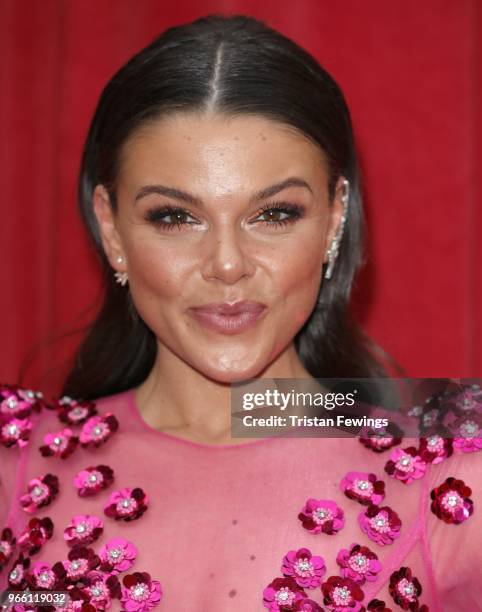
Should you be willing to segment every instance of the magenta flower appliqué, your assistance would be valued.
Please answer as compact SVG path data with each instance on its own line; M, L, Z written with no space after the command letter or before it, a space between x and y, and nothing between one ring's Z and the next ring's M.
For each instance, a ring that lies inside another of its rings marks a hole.
M65 569L65 579L67 583L75 584L80 580L86 577L92 570L97 569L100 563L100 559L93 549L84 546L76 545L68 552L68 560L64 561L63 565Z
M114 479L114 472L109 466L103 465L99 465L95 467L91 466L79 472L74 479L74 485L76 488L80 497L92 496L96 494L111 485Z
M379 505L385 496L385 483L377 479L376 475L372 473L358 472L353 471L347 473L340 483L340 488L349 499L355 500L364 505L368 505L372 504Z
M344 512L333 500L318 500L310 497L306 502L298 516L299 519L302 523L303 527L311 533L317 534L322 532L332 536L344 527Z
M19 447L23 447L27 445L30 437L32 426L32 421L28 418L22 419L12 418L0 427L0 443L8 448L16 446Z
M71 521L64 531L64 538L69 546L81 545L85 546L93 542L99 538L103 531L103 522L99 517L88 515L76 515Z
M325 561L321 556L313 556L310 550L306 548L290 551L284 556L281 570L283 574L294 578L297 584L301 587L312 589L316 588L321 585L322 577L326 572Z
M364 594L358 584L348 578L344 578L337 576L331 576L327 581L322 584L323 602L331 612L359 612L363 610L361 602L364 598Z
M449 437L445 438L436 434L421 438L418 451L418 454L425 463L436 464L440 463L452 455L453 451L453 440Z
M64 459L71 455L77 447L79 440L77 436L75 436L70 428L66 428L60 431L46 434L44 438L44 444L38 448L43 457L55 456Z
M482 420L481 415L473 414L469 416L463 416L455 421L450 428L454 435L453 446L455 451L460 452L467 453L479 451L482 449L482 428L481 424Z
M31 479L28 484L28 492L20 497L20 505L26 512L33 513L38 509L47 506L54 500L58 493L59 489L59 480L57 476L49 473L43 476L43 477Z
M37 518L31 518L21 535L18 538L18 545L20 550L31 556L35 554L40 550L47 540L51 538L53 533L54 525L52 521L48 516L41 519Z
M432 500L431 507L431 511L440 519L449 524L460 524L468 519L473 513L473 501L469 498L472 493L471 488L466 485L464 481L449 477L440 486L433 489L430 495Z
M58 562L52 567L47 563L39 561L32 566L32 576L34 587L40 589L53 590L63 586L62 581L65 575L65 570L62 563Z
M108 574L95 570L94 570L87 575L87 584L84 589L88 596L89 602L94 605L96 610L105 610L110 607L114 598L120 599L121 593L121 587L119 582L117 576Z
M107 504L104 508L104 512L107 516L116 520L132 521L139 518L147 509L148 497L140 487L134 488L124 488L112 493Z
M400 537L401 521L397 513L387 506L379 507L375 505L371 505L364 512L360 513L358 519L360 527L367 535L371 540L382 546L392 544L394 540Z
M303 600L308 598L305 592L292 577L285 577L283 578L276 578L263 590L263 605L271 612L282 612L296 609L295 606Z
M151 609L157 605L161 600L163 594L160 582L156 580L152 580L150 574L146 572L134 572L123 577L122 582L122 590L121 601L126 612L143 612Z
M97 411L95 403L90 401L86 401L84 402L75 400L67 396L63 396L58 402L57 409L57 416L60 421L70 426L81 425L85 423L89 418L96 415Z
M12 529L6 526L1 532L0 541L0 572L5 565L9 562L13 555L16 545L16 539L13 534Z
M123 538L112 538L100 549L99 554L101 562L100 569L103 571L113 573L118 573L126 571L133 565L138 553L137 549L134 544Z
M352 544L349 550L345 549L340 550L337 556L336 560L341 569L341 575L345 578L349 578L355 582L363 584L367 581L372 581L376 580L378 574L381 570L381 565L376 554L367 547L356 544Z
M94 416L88 419L83 426L80 435L80 442L82 446L93 446L97 447L104 443L117 431L119 426L117 418L111 413L106 413L108 414Z
M390 577L389 591L396 604L398 604L403 610L411 610L419 612L419 603L418 599L422 591L421 585L417 578L413 577L410 568L406 567L402 567L397 571L393 572Z
M394 449L390 455L390 459L385 466L385 471L392 477L406 484L411 484L415 480L423 477L426 471L427 467L426 463L421 459L415 447L408 447L405 449Z
M27 587L30 576L29 569L31 564L31 560L29 556L21 552L15 561L8 575L8 584L10 589L13 590L23 591Z

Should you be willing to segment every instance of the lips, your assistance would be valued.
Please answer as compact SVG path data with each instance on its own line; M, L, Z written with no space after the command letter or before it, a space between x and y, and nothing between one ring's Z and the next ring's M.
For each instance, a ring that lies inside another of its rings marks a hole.
M194 319L204 327L222 334L237 334L245 331L255 326L259 318L267 309L267 305L254 301L243 300L233 304L225 303L212 303L200 306L190 308L189 312Z

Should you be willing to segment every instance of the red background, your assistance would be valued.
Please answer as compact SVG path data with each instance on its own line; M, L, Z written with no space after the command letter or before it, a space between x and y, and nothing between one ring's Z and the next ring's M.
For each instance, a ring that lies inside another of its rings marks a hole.
M233 0L163 2L159 0L0 0L0 185L1 203L0 276L2 284L0 382L17 382L21 360L35 347L40 347L22 383L55 393L80 334L49 344L51 339L89 321L99 300L100 274L76 209L76 180L83 142L98 96L109 77L132 55L164 29L212 12L252 14L284 33L309 50L341 85L351 108L364 177L369 237L368 263L358 281L354 297L355 312L367 331L399 361L409 376L482 376L482 281L480 144L481 140L481 13L479 0L343 0L298 0L293 2Z

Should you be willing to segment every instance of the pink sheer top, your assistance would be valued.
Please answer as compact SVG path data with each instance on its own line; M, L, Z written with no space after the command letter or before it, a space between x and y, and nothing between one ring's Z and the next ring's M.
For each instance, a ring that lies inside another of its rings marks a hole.
M67 427L53 410L44 409L32 415L33 425L28 443L21 447L0 445L0 524L9 527L17 540L31 517L51 517L54 533L31 558L32 564L40 560L50 565L66 560L70 547L63 532L78 515L91 515L102 521L103 532L88 546L98 553L112 539L121 538L133 545L138 554L116 574L120 579L135 572L148 572L152 581L159 581L160 595L142 603L122 603L120 598L102 604L111 610L178 610L193 612L251 612L266 610L312 610L316 607L283 608L276 603L276 588L266 591L275 578L283 578L283 560L289 552L305 548L323 559L326 569L314 588L303 588L309 598L324 610L346 610L324 603L320 583L340 574L342 567L337 561L340 550L350 551L353 543L370 548L382 566L374 578L360 585L364 597L356 611L375 599L385 601L387 609L400 610L389 591L390 577L405 566L420 583L419 605L425 604L431 612L482 611L482 542L481 501L482 452L456 452L441 463L428 465L424 475L407 485L383 470L393 448L380 454L362 445L358 439L269 438L232 445L215 446L185 441L152 428L143 419L136 404L133 390L96 400L98 414L113 413L120 427L98 447L78 445L68 457L44 456L39 451L47 434ZM352 471L373 474L385 483L385 496L379 507L389 506L401 520L400 536L382 546L362 530L359 516L369 507L345 495L339 483ZM431 491L450 477L463 480L472 490L473 514L459 524L446 523L431 510ZM343 512L343 525L314 534L298 517L309 499L333 501ZM28 514L20 502L30 480L50 473L58 477L59 491L51 503ZM104 513L114 491L139 488L147 497L137 501L148 509L129 522ZM74 480L80 471L100 465L113 469L113 482L93 495L81 497ZM7 589L7 578L19 553L18 546L0 573L0 590ZM77 436L83 425L69 426ZM400 449L409 446L411 441L403 440Z

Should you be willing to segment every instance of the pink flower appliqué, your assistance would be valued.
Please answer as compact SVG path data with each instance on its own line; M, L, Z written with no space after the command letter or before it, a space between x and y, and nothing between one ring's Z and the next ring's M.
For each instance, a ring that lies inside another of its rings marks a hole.
M316 588L321 585L322 577L326 572L325 561L321 556L313 556L310 550L306 548L290 551L284 556L281 570L283 574L294 578L297 584L301 587L312 589Z
M57 590L57 586L61 589L62 585L62 581L65 575L65 570L62 563L58 562L52 567L47 563L40 561L34 563L32 570L32 577L35 588L50 590Z
M47 433L44 438L44 444L38 448L43 457L56 456L65 459L72 454L77 447L79 440L77 436L74 436L72 431L70 428L66 428L60 431L52 433Z
M43 476L43 477L31 479L28 484L28 492L20 497L20 505L26 512L31 513L35 512L38 509L47 506L54 500L58 493L59 489L59 480L57 476L49 473Z
M37 518L31 518L18 540L18 545L20 550L31 556L35 554L40 550L47 540L51 538L53 533L54 525L52 521L48 516L41 519Z
M80 442L83 447L92 446L97 447L104 443L117 431L119 426L117 418L111 413L106 413L108 414L94 416L88 419L83 426L80 435Z
M367 547L356 544L352 544L349 550L345 549L340 550L337 556L336 560L341 569L341 575L345 578L349 578L355 582L363 584L367 581L372 581L376 580L378 574L381 570L381 565L376 554Z
M111 573L118 573L126 571L133 565L138 553L137 549L134 544L123 538L112 538L100 549L99 556L101 561L100 570Z
M151 609L157 605L161 600L163 594L160 582L156 580L152 580L150 574L146 572L135 572L124 576L122 583L122 590L121 601L123 605L123 609L127 612L143 612Z
M306 502L298 516L304 528L313 534L317 534L321 532L331 535L335 534L344 527L344 512L333 500L318 500L310 497Z
M27 445L30 437L32 426L32 421L28 418L22 419L12 418L0 427L0 443L8 448L16 446L23 447Z
M276 578L263 590L263 605L271 612L282 612L290 610L294 610L296 605L307 598L305 591L300 587L292 577L285 577L283 578Z
M425 462L419 457L416 447L408 447L405 449L394 449L391 454L390 459L385 466L385 471L392 477L406 484L411 484L414 480L422 478L426 472L427 466Z
M481 425L482 419L481 415L473 414L469 416L463 416L455 421L451 427L454 436L453 445L454 449L458 452L468 453L482 450L482 427Z
M384 452L397 445L402 441L401 430L395 424L390 424L385 428L375 429L371 428L367 428L359 438L359 442L372 451L378 453Z
M331 612L359 612L363 609L361 603L365 595L358 584L348 578L344 578L337 576L331 576L327 581L322 584L322 592L324 597L323 602Z
M93 542L99 538L103 531L103 522L99 517L88 515L76 515L71 521L64 531L64 538L69 546L81 545L85 546Z
M29 569L31 564L31 560L29 556L21 552L15 561L8 575L8 584L10 589L19 591L23 591L28 585L28 580L30 577Z
M139 518L147 510L149 498L140 487L134 488L124 488L112 493L107 504L104 508L104 512L107 516L116 520L132 521Z
M95 403L90 401L80 402L64 395L58 402L57 409L57 416L60 421L70 426L80 425L85 423L89 418L96 415L97 411Z
M87 584L84 589L88 596L90 603L95 606L95 610L105 610L110 607L114 598L120 599L121 595L121 586L116 575L106 574L96 570L94 570L87 575Z
M347 473L340 483L340 488L349 499L355 500L364 505L368 505L372 504L379 505L385 496L385 483L377 479L376 475L372 473L358 472L353 471Z
M3 568L11 559L16 546L16 538L14 537L12 529L6 526L1 532L0 541L0 573Z
M401 525L401 521L397 513L387 506L379 507L375 505L371 505L364 512L360 513L358 519L360 527L368 536L373 541L382 546L392 544L394 540L400 536Z
M440 519L449 524L460 524L468 519L473 513L473 501L469 498L472 492L471 488L466 485L464 481L449 477L440 486L433 489L430 495L432 500L431 507L431 511Z
M79 472L74 479L74 485L76 488L80 497L92 496L103 490L112 484L114 477L114 472L109 466L103 465L99 465L95 467L91 466Z

